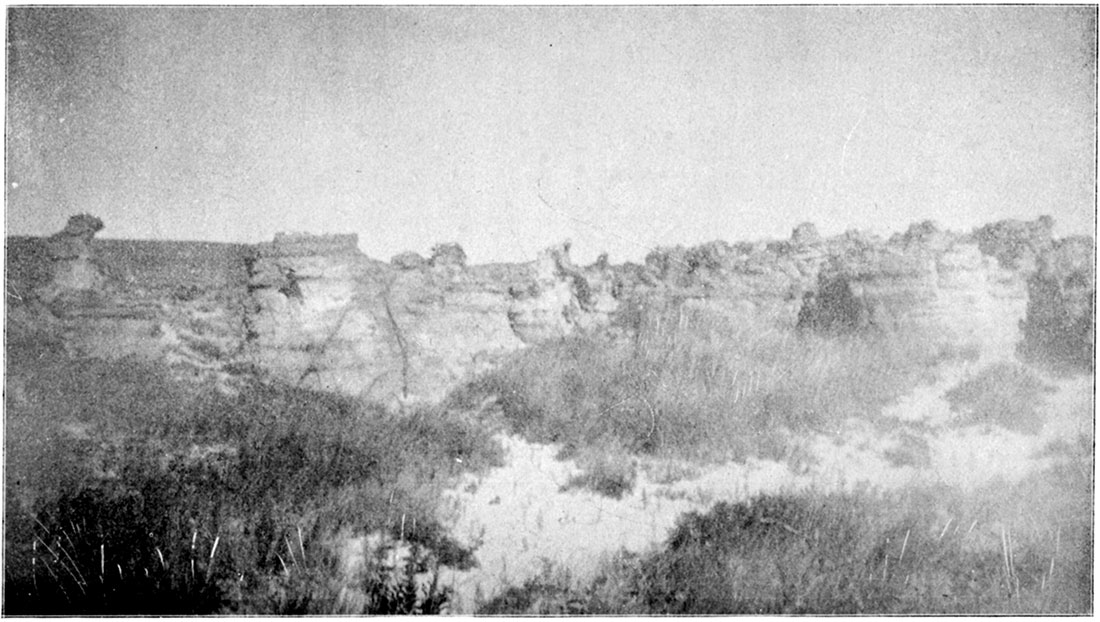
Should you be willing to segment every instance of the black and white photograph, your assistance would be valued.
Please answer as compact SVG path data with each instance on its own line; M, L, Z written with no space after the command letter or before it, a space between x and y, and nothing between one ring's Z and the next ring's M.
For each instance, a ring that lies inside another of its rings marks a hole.
M3 488L0 616L201 616L1034 616L1094 614L1098 4L192 5L5 5Z

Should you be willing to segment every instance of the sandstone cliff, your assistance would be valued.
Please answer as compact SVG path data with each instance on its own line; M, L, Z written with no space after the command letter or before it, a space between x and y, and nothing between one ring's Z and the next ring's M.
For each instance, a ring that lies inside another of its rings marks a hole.
M799 316L799 325L804 328L839 332L872 328L891 331L904 330L915 331L964 351L1001 358L1011 356L1019 339L1019 327L1027 304L1026 271L1003 266L996 256L983 254L980 245L969 236L942 231L933 222L912 225L904 234L894 236L885 244L851 244L832 254L819 272L816 292L808 292Z
M164 361L182 376L214 381L229 391L241 372L265 374L293 383L389 402L440 399L451 389L526 346L582 333L622 337L635 328L638 309L653 303L702 305L719 313L752 313L785 327L819 331L910 330L978 355L1009 356L1018 345L1027 356L1085 365L1093 353L1094 245L1090 238L1051 239L1051 221L993 223L965 235L942 231L932 223L919 223L887 240L856 232L823 239L810 222L797 226L788 240L654 249L643 264L612 265L604 257L590 266L578 267L570 259L568 242L547 248L531 263L470 266L458 244L438 244L429 259L403 252L387 264L361 254L354 235L279 234L271 243L249 245L92 239L104 223L82 214L49 239L9 237L7 241L6 305L8 345L48 335L75 356L139 356Z
M268 245L260 245L249 267L252 308L247 317L250 353L255 364L290 382L387 401L415 398L436 400L463 379L484 370L523 345L509 326L507 285L498 281L492 269L467 269L461 249L455 245L438 248L431 261L420 263L401 262L397 267L367 258L358 251L356 236L281 236Z

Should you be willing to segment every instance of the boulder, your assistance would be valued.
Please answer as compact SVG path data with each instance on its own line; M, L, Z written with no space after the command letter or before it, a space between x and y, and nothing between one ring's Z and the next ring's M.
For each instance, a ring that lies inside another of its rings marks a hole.
M406 251L394 256L389 263L395 267L402 270L421 270L429 266L429 262L419 254L411 251Z
M791 244L795 246L803 246L820 244L822 240L815 224L811 222L803 222L795 227L791 236Z

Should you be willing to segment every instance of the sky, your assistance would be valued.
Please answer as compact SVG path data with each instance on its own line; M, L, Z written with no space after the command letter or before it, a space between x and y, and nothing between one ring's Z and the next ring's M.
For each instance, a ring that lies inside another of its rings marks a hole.
M408 249L427 255L436 243L459 242L473 263L532 260L540 249L570 239L574 261L587 263L606 250L613 262L638 261L655 245L787 238L798 223L812 220L826 236L854 228L886 235L928 218L959 232L999 219L1054 215L1057 235L1094 233L1096 225L1097 9L1082 6L694 7L377 6L373 7L184 7L8 8L7 18L5 231L9 234L45 235L59 231L71 213L91 212L105 222L101 237L261 243L282 231L358 234L361 251L382 260Z

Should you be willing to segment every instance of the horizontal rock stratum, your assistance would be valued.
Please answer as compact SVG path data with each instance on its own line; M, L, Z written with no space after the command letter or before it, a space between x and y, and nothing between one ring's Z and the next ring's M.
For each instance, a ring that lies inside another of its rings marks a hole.
M360 253L356 235L278 234L272 242L255 245L194 242L96 239L105 223L83 213L52 237L7 237L6 311L9 344L44 338L76 356L108 357L135 356L163 361L181 375L210 380L231 389L235 377L247 372L387 403L408 400L438 401L453 389L529 345L583 333L606 339L630 338L647 306L685 303L721 314L756 314L784 326L829 333L871 330L916 330L954 347L1000 356L1014 351L1066 365L1091 366L1094 340L1095 244L1091 237L1053 239L1049 216L1032 222L1002 221L959 235L925 221L887 239L854 231L823 239L811 223L798 224L789 240L656 248L642 264L610 264L605 257L583 268L571 262L568 242L552 246L528 263L467 265L465 253L458 244L437 244L430 259L403 252L387 264Z

